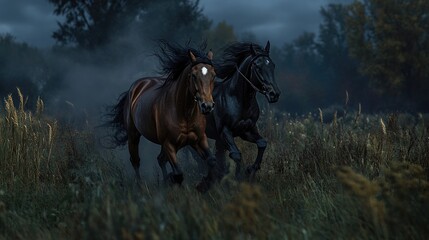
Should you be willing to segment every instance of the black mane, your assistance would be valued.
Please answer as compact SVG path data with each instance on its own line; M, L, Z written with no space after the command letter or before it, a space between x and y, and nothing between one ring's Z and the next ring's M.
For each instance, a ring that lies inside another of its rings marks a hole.
M154 54L158 58L160 65L160 74L167 76L166 83L177 80L187 65L191 63L189 52L190 50L198 60L202 61L211 62L207 57L207 55L205 52L206 46L207 44L205 42L199 45L197 49L190 46L190 41L184 47L176 43L170 43L166 41L161 40L159 43L159 52Z
M227 47L224 51L221 62L217 63L215 67L216 69L216 76L222 79L226 79L230 78L234 74L236 70L236 66L238 66L251 54L251 50L250 46L253 45L254 50L258 53L264 53L263 48L259 45L254 43L248 42L236 42Z

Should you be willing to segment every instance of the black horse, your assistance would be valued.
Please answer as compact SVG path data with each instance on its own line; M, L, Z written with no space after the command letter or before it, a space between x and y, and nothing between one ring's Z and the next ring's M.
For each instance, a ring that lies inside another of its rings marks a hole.
M215 87L213 91L213 95L216 106L212 114L207 116L207 122L206 133L208 137L216 140L216 158L218 163L219 177L222 177L225 173L226 168L225 157L225 150L229 151L229 157L235 161L236 165L236 170L235 174L238 178L241 170L241 153L234 140L235 137L239 137L245 140L256 144L258 148L258 153L255 162L245 170L251 180L260 167L263 155L267 145L267 141L261 136L256 125L260 113L260 109L256 97L258 92L264 95L270 103L277 102L280 95L280 91L276 83L274 75L275 64L269 56L270 48L269 40L264 48L256 44L239 42L230 45L225 50L222 58L215 68L218 77L224 81L215 82Z

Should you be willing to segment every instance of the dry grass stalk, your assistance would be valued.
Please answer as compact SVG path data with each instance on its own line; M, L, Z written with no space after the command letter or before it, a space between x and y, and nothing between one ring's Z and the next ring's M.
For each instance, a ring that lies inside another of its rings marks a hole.
M52 137L53 133L52 126L48 123L47 122L48 130L48 144L51 145L52 143Z
M386 126L382 118L380 118L380 124L382 132L384 135L388 135L387 134Z
M54 180L55 176L60 176L58 164L62 161L52 162L49 161L52 152L56 128L56 123L40 118L33 118L31 112L25 111L25 104L24 97L19 89L17 89L20 102L18 108L15 107L12 95L10 95L4 100L5 110L5 115L0 115L0 169L4 170L0 176L0 182L7 184L10 188L18 184L23 184L28 187L38 189L40 180L49 181ZM39 99L39 110L41 110L43 103Z
M39 115L44 111L44 103L43 101L39 96L36 103L36 114Z
M358 106L358 112L356 114L355 120L354 121L356 125L361 115L361 103L359 103Z
M319 109L318 107L319 113L319 119L321 124L323 124L323 112L320 107Z
M345 106L348 106L349 98L349 94L347 90L346 90L345 94L346 92Z
M346 95L344 107L344 115L348 114L347 113L349 98L349 94L347 90L345 91Z
M333 126L336 127L337 125L337 111L335 111L333 117Z
M19 111L20 113L24 112L24 97L20 89L18 88L17 87L17 91L19 98Z

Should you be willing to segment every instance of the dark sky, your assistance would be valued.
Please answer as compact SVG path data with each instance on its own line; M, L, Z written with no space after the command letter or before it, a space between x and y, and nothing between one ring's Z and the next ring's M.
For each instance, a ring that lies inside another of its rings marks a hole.
M280 45L295 38L304 31L317 31L320 20L319 8L335 0L220 0L201 0L200 4L203 8L205 13L209 18L213 19L215 24L220 21L224 20L233 25L239 36L244 32L253 32L260 41L271 40L275 45ZM46 0L0 0L0 33L8 32L15 36L19 41L24 41L36 46L43 47L52 45L54 41L51 37L53 31L57 29L58 16L53 15L53 6ZM348 0L337 0L337 2L343 2Z
M216 23L224 20L233 25L235 30L239 36L244 32L251 32L255 34L258 40L263 41L269 40L277 45L281 45L296 38L300 34L305 31L317 32L321 19L319 12L321 7L333 2L346 2L344 1L314 0L233 0L227 1L205 0L201 0L201 4L207 16L212 19Z

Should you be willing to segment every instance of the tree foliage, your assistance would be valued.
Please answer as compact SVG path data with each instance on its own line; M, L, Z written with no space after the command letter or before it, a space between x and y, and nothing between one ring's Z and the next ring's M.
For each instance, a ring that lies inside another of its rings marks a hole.
M12 92L16 92L16 88L20 88L23 93L32 99L42 96L46 99L49 91L54 90L60 87L60 82L58 81L59 71L54 62L50 60L47 53L23 43L18 43L12 35L7 34L5 35L0 35L0 100Z
M393 0L367 0L357 1L349 5L331 4L321 9L322 20L317 37L312 33L304 33L292 42L284 45L281 58L282 66L278 71L283 80L285 92L292 108L305 109L309 110L308 106L315 108L314 104L325 106L341 102L345 91L349 92L356 103L360 102L366 110L378 110L387 108L399 110L428 110L429 100L426 96L429 89L429 69L425 66L429 64L429 1Z
M346 40L346 30L344 14L345 14L345 7L340 4L331 4L326 7L322 7L320 11L323 21L319 28L319 41L317 49L318 51L323 57L324 62L330 65L337 65L343 59L348 57L348 48Z
M171 39L177 40L201 38L201 34L206 30L210 28L211 22L202 13L198 0L158 0L160 1L140 0L48 0L55 5L54 13L65 17L65 21L59 24L59 29L53 33L53 37L60 43L64 45L75 45L82 48L91 49L105 45L111 42L116 38L128 33L134 32L138 40Z
M282 104L286 106L289 111L295 111L299 112L308 110L312 103L317 102L320 104L324 104L325 100L323 97L325 91L322 89L324 83L322 75L320 56L317 51L316 38L315 33L305 32L292 42L284 44L280 54L276 69L278 76L278 81L280 89L285 89L281 98Z
M353 95L358 97L360 102L374 100L368 97L372 96L372 91L369 90L368 80L366 77L362 77L358 70L358 62L350 56L350 50L347 38L347 31L348 27L346 24L347 7L341 4L329 4L328 6L322 7L320 11L323 21L320 25L319 30L319 35L317 45L317 51L321 58L321 63L324 67L324 72L327 86L330 86L331 94L337 101L344 96L344 92L347 91Z
M348 41L351 54L359 60L361 65L361 72L371 78L372 85L382 94L404 97L419 103L421 107L429 102L424 98L429 88L428 80L429 74L429 69L426 67L429 63L429 1L421 0L368 0L363 2L357 1L350 5L347 12Z
M150 2L144 12L139 15L138 21L135 22L136 29L144 39L164 39L178 41L197 40L201 40L203 33L211 27L211 21L202 13L202 9L199 5L199 0L159 0Z
M206 31L205 35L206 35L207 40L208 44L211 48L215 50L219 50L229 43L236 41L237 39L236 35L232 26L227 23L226 21L222 21L217 24L213 29Z
M147 1L131 0L48 0L55 6L54 13L65 17L64 23L58 23L59 29L53 33L53 37L60 43L65 45L70 44L74 44L80 47L91 49L107 43L114 34L119 30L122 23L133 20L133 16L139 13L147 3Z

